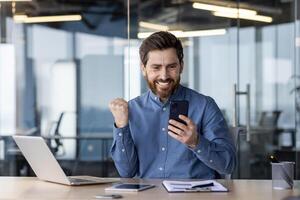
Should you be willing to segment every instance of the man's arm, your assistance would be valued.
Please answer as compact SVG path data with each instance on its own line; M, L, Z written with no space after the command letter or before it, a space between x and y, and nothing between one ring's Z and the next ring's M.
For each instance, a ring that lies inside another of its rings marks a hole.
M209 167L215 170L221 174L228 174L232 173L235 167L236 163L236 151L230 134L225 120L223 117L221 112L218 107L211 98L208 103L203 116L202 125L202 130L197 130L197 127L192 120L184 116L180 116L180 119L184 120L187 124L186 126L180 123L170 119L169 134L176 139L187 145L196 155L199 159ZM201 134L198 132L201 131Z
M113 143L111 149L111 154L114 161L116 167L121 177L125 177L130 178L135 176L137 172L138 166L138 160L135 147L131 135L129 126L128 125L122 128L118 128L114 127L113 132L114 138Z
M207 139L204 135L213 135L218 134L218 132L222 131L222 135L224 133L228 133L228 129L223 129L215 130L211 129L206 131L204 134L199 136L199 143L195 147L191 149L203 163L204 163L209 167L215 170L220 174L231 174L233 171L235 167L236 163L236 157L235 148L230 139L225 137L215 138L212 140Z
M111 154L114 161L117 169L121 177L133 177L136 175L138 167L138 160L133 140L131 136L130 129L128 123L129 122L128 117L128 103L123 99L118 98L110 102L109 107L114 117L115 122L113 130L113 136L114 138L111 150Z
M205 110L203 121L202 134L199 135L198 145L193 149L199 159L200 159L208 166L215 170L221 174L228 174L232 173L236 165L236 151L232 136L229 131L227 124L220 110L217 105L213 99L209 99L207 106Z

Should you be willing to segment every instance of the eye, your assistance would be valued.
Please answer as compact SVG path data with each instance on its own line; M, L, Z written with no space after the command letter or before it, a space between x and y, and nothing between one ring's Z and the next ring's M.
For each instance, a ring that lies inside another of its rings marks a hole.
M177 68L177 65L176 64L168 66L169 69L173 69Z
M159 70L160 68L160 66L151 66L151 69L154 70Z

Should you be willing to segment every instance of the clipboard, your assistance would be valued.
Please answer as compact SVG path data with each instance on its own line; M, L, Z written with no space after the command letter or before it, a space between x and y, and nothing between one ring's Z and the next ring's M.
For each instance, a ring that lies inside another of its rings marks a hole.
M189 192L228 192L229 190L221 184L218 182L214 180L193 181L176 181L164 180L162 184L169 193Z

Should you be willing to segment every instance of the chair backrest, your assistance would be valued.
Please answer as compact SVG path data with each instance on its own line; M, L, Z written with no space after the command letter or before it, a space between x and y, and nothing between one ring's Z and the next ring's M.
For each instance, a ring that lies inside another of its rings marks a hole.
M229 127L229 131L232 137L236 150L236 155L238 150L239 135L242 135L240 134L245 133L246 129L243 127ZM228 180L229 179L231 179L232 174L226 174L224 178ZM238 160L237 161L238 163Z
M277 126L278 120L282 111L276 110L272 111L264 111L261 113L261 117L259 121L259 126L268 127L276 128Z
M245 128L241 127L229 127L229 131L233 139L234 144L237 149L238 145L238 141L239 137L240 134L245 132L246 130Z

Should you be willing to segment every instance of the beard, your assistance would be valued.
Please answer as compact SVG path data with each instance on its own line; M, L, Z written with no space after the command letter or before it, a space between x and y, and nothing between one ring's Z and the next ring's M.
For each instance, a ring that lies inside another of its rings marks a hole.
M162 79L157 79L153 81L151 81L148 79L148 75L146 73L145 79L148 85L152 92L160 98L162 99L166 99L170 97L177 88L179 86L180 82L180 76L176 79L169 78L164 80ZM159 82L163 83L167 83L170 85L167 87L162 88L158 86Z

